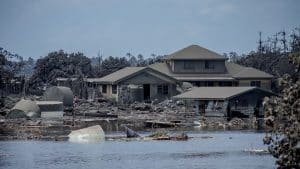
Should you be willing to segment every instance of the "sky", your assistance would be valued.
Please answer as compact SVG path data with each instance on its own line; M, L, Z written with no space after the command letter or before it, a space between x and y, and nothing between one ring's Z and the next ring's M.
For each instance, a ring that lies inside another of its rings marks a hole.
M62 49L68 52L82 52L89 57L95 57L100 52L104 56L125 56L129 52L135 56L141 54L148 58L151 54L163 55L172 53L191 44L199 45L221 54L234 51L240 54L249 52L257 48L258 32L262 31L264 39L282 30L290 31L294 28L300 26L300 0L294 0L106 0L1 0L0 7L0 46L25 58L31 57L38 58L45 56L52 51Z

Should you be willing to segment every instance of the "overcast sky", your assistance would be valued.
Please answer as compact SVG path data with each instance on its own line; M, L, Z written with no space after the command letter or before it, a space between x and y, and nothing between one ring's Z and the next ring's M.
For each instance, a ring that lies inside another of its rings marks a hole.
M300 25L300 0L294 0L179 0L109 0L105 1L99 0L1 0L0 9L0 46L26 58L30 56L36 58L43 56L52 51L62 49L71 52L81 51L90 57L96 56L99 50L105 56L125 56L128 51L134 55L141 53L146 57L152 54L168 54L191 44L196 44L215 51L221 54L225 52L235 51L239 53L247 53L256 48L258 39L258 32L262 30L264 38L284 29L289 31Z

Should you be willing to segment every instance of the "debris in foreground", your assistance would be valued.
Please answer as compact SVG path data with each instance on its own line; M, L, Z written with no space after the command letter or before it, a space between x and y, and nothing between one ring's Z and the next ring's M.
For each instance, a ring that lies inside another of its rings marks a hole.
M77 130L73 131L68 135L69 139L70 142L85 143L94 143L102 141L106 140L105 139L105 134L101 126L100 125L96 125L94 126L93 126Z
M125 126L124 126L127 137L128 138L133 138L140 137L140 135L138 133L131 129Z

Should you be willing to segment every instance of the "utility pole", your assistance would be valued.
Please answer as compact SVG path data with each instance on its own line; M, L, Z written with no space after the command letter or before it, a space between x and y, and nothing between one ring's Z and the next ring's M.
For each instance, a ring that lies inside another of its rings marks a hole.
M277 32L274 36L273 45L273 52L276 53L277 51L278 35L278 34Z
M282 39L281 39L283 46L283 51L285 56L286 56L287 50L287 45L286 41L287 43L286 38L286 34L285 30L284 30L280 32L282 36Z
M103 56L100 51L99 49L97 56L98 56L98 60L99 72L101 72L102 68L101 70L102 59L103 61Z
M23 97L25 100L26 92L26 81L27 83L25 75L21 78L23 78L22 83L23 81L23 90L22 95L23 93Z
M260 30L259 35L259 43L258 41L259 45L258 50L260 55L262 55L262 33Z

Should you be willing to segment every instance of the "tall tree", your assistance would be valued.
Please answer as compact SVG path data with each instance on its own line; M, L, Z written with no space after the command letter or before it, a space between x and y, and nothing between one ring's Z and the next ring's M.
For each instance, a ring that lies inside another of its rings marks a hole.
M18 74L22 67L24 63L23 62L23 58L17 54L14 54L0 47L0 91L1 99L0 97L1 107L2 107L4 103L4 97L7 93L4 88L6 86L3 84L8 83Z
M266 98L264 102L266 120L266 124L269 128L268 134L265 136L264 143L269 145L269 150L272 155L277 159L276 163L277 163L279 169L293 169L300 168L300 80L300 76L299 72L300 68L300 51L290 53L290 61L297 66L295 66L296 76L286 75L279 79L280 86L282 87L282 97L278 97Z
M67 78L72 77L77 77L81 75L81 74L86 77L87 76L92 76L93 73L90 59L86 57L83 53L78 52L69 54L63 51L63 50L53 52L49 53L46 57L41 58L37 60L33 75L32 76L30 81L31 91L33 92L37 92L41 90L43 86L48 85L52 85L56 84L56 78L59 77L63 77Z
M130 66L130 64L126 58L124 57L118 58L120 57L115 57L109 56L109 57L103 60L102 65L102 71L100 76L104 76L116 71L125 67Z

